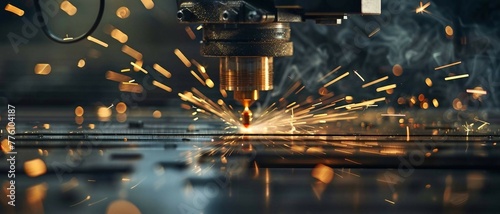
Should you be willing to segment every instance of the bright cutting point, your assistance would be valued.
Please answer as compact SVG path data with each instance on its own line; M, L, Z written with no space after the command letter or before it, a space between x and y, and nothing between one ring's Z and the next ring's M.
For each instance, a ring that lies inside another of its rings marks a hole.
M251 110L247 107L245 107L244 111L243 111L241 116L242 120L242 123L245 128L249 128L251 120L252 120L252 114Z

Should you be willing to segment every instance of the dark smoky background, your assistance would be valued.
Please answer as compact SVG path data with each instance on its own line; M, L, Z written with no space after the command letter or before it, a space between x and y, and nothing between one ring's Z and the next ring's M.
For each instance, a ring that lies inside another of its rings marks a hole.
M351 75L327 88L337 96L346 95L354 96L354 102L386 96L388 100L387 105L398 109L421 108L420 101L410 106L411 99L423 95L432 109L432 100L438 100L440 109L453 109L457 99L461 102L461 110L490 110L499 105L498 82L500 73L498 69L500 1L487 1L451 0L431 1L426 13L416 14L415 9L420 6L420 1L410 0L383 0L382 16L350 16L339 26L318 25L311 21L292 24L295 53L293 57L275 59L275 90L264 94L257 106L264 107L278 100L293 83L300 80L306 87L299 95L290 97L289 101L304 100L309 96L319 97L317 90L327 82L350 70ZM24 26L35 19L33 1L10 2L26 11L22 18L6 11L0 11L1 26L0 33L0 96L3 103L42 107L108 105L132 97L120 92L117 83L104 79L107 70L119 71L130 66L132 58L121 52L122 45L104 32L111 25L128 34L129 38L127 44L144 55L144 68L153 73L152 65L157 62L171 72L174 76L169 79L156 75L152 76L174 89L172 94L153 87L147 88L143 94L133 96L137 106L163 106L180 104L177 94L196 86L210 97L216 99L221 97L217 89L209 89L201 86L174 54L174 49L179 48L188 58L192 58L207 66L208 74L218 83L218 59L204 58L199 53L199 41L202 33L195 30L196 25L191 26L197 37L194 41L189 38L185 30L186 25L179 24L175 16L176 1L155 1L155 7L149 11L138 1L107 0L104 19L93 35L109 44L107 49L86 40L75 44L58 44L51 41L37 28L28 33ZM88 29L97 13L98 0L72 2L78 9L77 15L71 17L60 10L48 23L56 34L63 36L67 34L73 36L81 34ZM52 67L51 75L41 76L34 74L34 66L38 63L49 63ZM361 84L389 75L389 80L372 87L361 89ZM124 20L117 17L116 10L123 6L130 8L130 17ZM398 84L393 93L375 92L375 88L389 84ZM467 89L472 89L480 86L488 94L480 97L465 93ZM151 82L153 78L133 72L129 74L140 83ZM444 77L454 74L470 74L469 78L445 82ZM461 60L460 65L437 71L433 68ZM14 46L8 35L15 34L25 39L19 44ZM343 67L323 81L317 81L339 65ZM392 73L394 65L400 65L403 69L402 75L397 76ZM447 36L445 32L446 25L453 28L453 36ZM85 59L86 66L78 69L77 64L80 59ZM352 70L357 71L367 82L362 81ZM425 83L428 77L432 82L432 87ZM377 33L369 37L378 28ZM398 100L406 101L398 104Z
M340 26L329 26L317 25L313 22L293 25L293 37L295 44L295 56L281 59L276 67L286 72L282 75L303 81L310 93L317 94L317 89L325 83L347 71L351 71L351 75L327 88L334 93L341 95L351 95L357 100L364 100L383 96L387 96L392 107L407 108L412 97L417 98L422 94L428 102L434 99L438 100L440 108L453 108L453 101L458 98L462 105L461 110L470 109L494 109L499 103L497 91L499 77L498 66L499 24L497 20L499 15L500 1L431 1L426 13L417 14L415 9L420 5L420 1L383 1L382 16L351 16ZM353 74L354 69L368 82L389 75L389 80L377 85L397 84L397 87L392 94L375 92L376 87L360 88L364 83L358 76ZM466 93L466 89L472 89L478 87L484 88L488 94L479 98ZM275 82L278 86L273 95L278 96L283 93L290 81L284 80ZM451 81L444 81L445 76L469 74L469 78ZM338 66L343 67L333 75L319 83L316 81ZM436 71L436 67L458 61L462 61L460 65ZM393 71L394 65L401 65L404 73L400 76L394 76ZM446 25L452 27L454 31L452 36L448 36L445 32ZM396 102L402 98L406 100L402 106ZM428 77L432 82L431 86L425 83ZM271 102L276 97L270 96ZM417 101L415 108L420 108ZM370 37L373 32L378 32Z

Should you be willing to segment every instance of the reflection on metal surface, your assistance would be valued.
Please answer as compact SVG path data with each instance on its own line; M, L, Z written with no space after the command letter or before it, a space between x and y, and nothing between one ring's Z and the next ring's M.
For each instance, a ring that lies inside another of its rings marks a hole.
M40 159L33 159L35 160L26 161L24 164L24 170L27 175L31 177L37 177L42 175L46 173L47 171L47 167L44 161Z

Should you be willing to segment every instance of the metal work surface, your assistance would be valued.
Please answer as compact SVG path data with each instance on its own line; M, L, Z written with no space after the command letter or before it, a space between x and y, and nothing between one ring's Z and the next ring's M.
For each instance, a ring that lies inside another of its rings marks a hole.
M500 188L500 151L497 146L500 136L483 133L469 134L460 128L440 127L412 129L412 135L406 135L403 128L399 132L396 128L392 134L374 134L360 128L350 134L236 134L220 132L221 122L206 122L193 125L191 117L179 112L177 117L168 117L158 120L136 117L130 118L128 123L120 124L97 122L94 128L76 126L64 121L52 123L50 129L45 129L42 124L32 124L19 127L24 131L16 136L17 161L21 163L40 158L47 164L47 171L41 176L33 178L21 173L16 174L18 211L25 213L114 213L113 209L126 209L131 213L231 213L236 210L240 213L297 213L368 212L375 210L390 212L427 212L434 213L451 212L494 212L500 208L496 200L500 195L496 189ZM0 162L1 173L8 172L8 162ZM342 128L353 127L360 124L353 122L342 122ZM5 213L15 213L11 207L3 206ZM29 171L26 166L18 165L18 171ZM342 129L332 128L326 133L334 133Z

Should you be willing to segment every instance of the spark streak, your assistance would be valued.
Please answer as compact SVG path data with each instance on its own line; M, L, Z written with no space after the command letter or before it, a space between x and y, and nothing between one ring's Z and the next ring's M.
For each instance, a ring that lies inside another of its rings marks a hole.
M90 200L91 198L92 197L88 196L86 198L81 201L70 206L71 207L73 207L81 204L85 202L86 201Z
M386 117L406 117L406 115L404 114L381 114L381 116Z
M106 197L102 199L92 203L89 203L88 206L92 206L96 204L104 201L108 199L108 197Z
M396 88L397 86L396 84L392 84L390 85L389 85L377 88L376 91L379 92L385 91Z
M172 89L169 87L155 80L153 81L153 85L157 86L157 87L162 89L168 92L172 92Z
M118 73L111 71L107 71L105 75L106 79L117 82L128 82L133 79L132 78L128 76Z
M370 38L372 37L380 31L380 28L377 28L367 36Z
M196 35L195 34L191 28L192 27L186 26L185 29L186 33L187 33L191 40L195 40L196 39Z
M486 95L487 93L488 92L484 90L472 89L467 89L466 92L472 94Z
M154 69L163 75L168 78L171 78L172 74L171 76L171 73L164 68L158 64L154 64L153 67Z
M325 88L341 80L346 77L351 73L347 72L342 75L334 79L328 83L324 85Z
M346 161L359 165L363 165L359 162L358 162L345 158Z
M456 80L456 79L467 78L469 77L469 74L462 74L464 75L460 75L448 77L445 78L445 81Z
M354 70L354 72L364 83L365 81L365 79L356 71L358 70Z
M90 41L102 46L106 48L109 46L108 44L94 37L90 36L89 36L86 38Z
M409 126L406 126L406 130L407 136L406 141L409 142L410 140L410 131Z
M23 16L25 12L21 9L9 3L9 4L6 5L5 10L15 14L19 16Z
M142 60L143 56L141 53L127 45L123 45L125 46L122 46L122 52L130 56L138 61Z
M395 203L396 202L386 199L384 200L389 203L394 205Z
M192 70L191 69L191 73L202 85L206 86L205 80L204 82L203 80L197 73Z
M77 12L77 8L70 2L66 0L64 1L60 4L60 9L67 13L70 16L72 16L76 14Z
M382 82L386 80L388 80L388 76L386 76L381 78L380 78L371 82L367 83L361 86L363 87L361 88L365 88L376 84Z
M179 49L175 49L174 52L174 53L179 59L180 60L184 63L185 66L189 68L190 66L191 68L192 64L188 59Z
M342 68L342 66L338 66L338 67L332 70L332 71L325 75L321 78L317 81L320 82L324 80L324 79L328 77Z
M447 68L458 65L462 63L463 62L459 61L457 62L456 62L449 64L441 66L435 68L436 71L439 70Z
M133 62L131 62L129 63L137 69L141 71L146 74L148 74L148 70L147 72L145 69Z
M429 2L425 4L424 5L421 1L420 4L420 8L419 6L416 10L417 15L419 13L431 13L426 10L430 5L431 3Z

